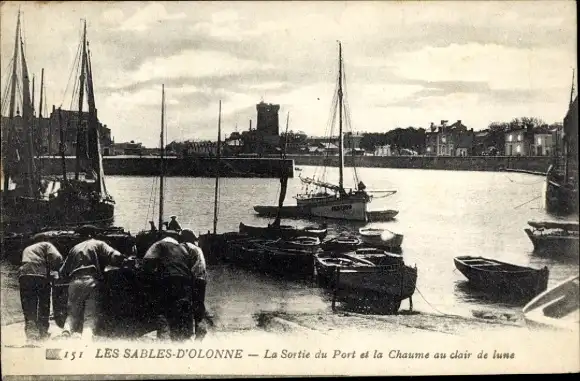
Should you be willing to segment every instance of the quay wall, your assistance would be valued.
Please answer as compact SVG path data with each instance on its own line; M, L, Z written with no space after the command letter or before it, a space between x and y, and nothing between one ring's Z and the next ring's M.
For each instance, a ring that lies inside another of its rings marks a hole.
M502 171L507 169L524 171L545 173L552 162L552 157L548 156L523 156L519 157L513 156L478 156L456 157L434 156L360 156L354 157L350 156L345 158L345 166L353 166L353 161L359 167L403 168L416 169L456 170L475 171ZM300 166L317 166L321 165L334 166L339 166L339 156L301 155L288 155L288 157L294 160L295 165Z
M345 158L345 166L352 167L354 161L358 167L425 169L479 171L501 171L508 170L542 174L546 172L552 162L552 158L548 156L472 156L466 157L422 156L350 156ZM279 177L280 169L286 170L290 177L294 177L294 166L339 166L339 156L305 155L288 155L286 161L276 157L222 158L219 170L221 177ZM111 175L142 176L158 176L160 172L160 158L153 156L108 156L103 158L104 174ZM166 176L214 177L217 171L217 160L213 158L188 158L168 157L166 161ZM62 171L61 158L56 157L38 159L38 167L42 168L43 173L50 175L60 175ZM66 157L66 172L73 172L75 167L75 157Z
M220 177L279 177L280 170L284 169L292 179L294 175L294 163L292 159L283 160L279 158L222 158L219 167ZM161 171L161 159L156 156L107 156L102 158L105 175L146 176L159 176ZM218 161L214 158L187 158L169 157L165 159L166 165L165 176L215 177L218 170ZM41 168L42 172L47 175L62 175L62 157L45 157L37 159L37 168ZM66 172L74 172L76 161L74 157L65 157Z

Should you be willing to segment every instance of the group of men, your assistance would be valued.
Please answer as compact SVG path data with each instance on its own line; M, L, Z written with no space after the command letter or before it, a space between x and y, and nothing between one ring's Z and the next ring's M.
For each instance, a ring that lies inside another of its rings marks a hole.
M22 255L22 263L18 274L22 307L25 321L25 332L28 340L46 339L48 336L52 284L58 278L60 283L68 284L67 316L63 326L62 337L92 336L102 314L100 303L105 270L107 266L121 266L130 259L103 241L94 238L95 227L86 226L77 230L84 240L72 248L64 260L57 248L41 233L33 237L33 243L24 249ZM154 293L157 322L157 335L159 339L186 340L195 335L196 340L204 337L200 330L200 324L205 316L206 265L204 255L198 244L196 235L189 229L179 230L179 239L166 237L152 245L144 255L142 268L154 283Z

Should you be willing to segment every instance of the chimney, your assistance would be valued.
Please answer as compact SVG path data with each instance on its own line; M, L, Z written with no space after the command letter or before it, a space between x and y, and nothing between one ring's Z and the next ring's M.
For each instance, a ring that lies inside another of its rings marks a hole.
M249 129L251 132L252 128L252 121L250 118L249 123Z
M52 111L55 112L55 106L53 103L52 107Z
M437 129L436 128L433 122L430 123L430 128L431 132L433 132Z
M461 120L457 120L457 123L460 124L461 124L462 121Z
M446 120L441 120L441 125L442 127L446 127L446 125L448 121Z

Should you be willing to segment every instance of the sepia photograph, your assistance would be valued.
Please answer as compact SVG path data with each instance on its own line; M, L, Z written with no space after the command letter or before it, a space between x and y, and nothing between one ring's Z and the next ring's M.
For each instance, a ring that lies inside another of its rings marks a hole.
M384 1L4 1L0 2L1 156L0 350L3 380L46 379L108 379L321 376L387 376L580 373L577 10L575 1Z

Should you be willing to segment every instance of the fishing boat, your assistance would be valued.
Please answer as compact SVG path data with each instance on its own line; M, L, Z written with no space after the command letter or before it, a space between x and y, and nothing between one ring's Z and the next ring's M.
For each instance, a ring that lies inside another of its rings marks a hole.
M546 174L544 201L546 211L551 214L559 216L579 215L578 172L578 96L574 97L574 70L573 73L569 107L563 121L562 147L557 144L554 153L554 162L549 168Z
M531 228L525 228L524 230L532 242L535 250L545 250L563 252L566 254L578 255L579 243L579 222L545 221L529 221L528 224Z
M577 331L580 325L580 287L579 276L575 276L565 280L562 282L538 295L533 299L523 308L523 312L525 320L530 326L537 327L563 329Z
M339 176L338 185L324 180L324 172L322 178L316 176L308 177L299 176L305 188L304 192L295 196L297 204L295 207L288 207L283 211L287 214L304 218L313 218L317 217L369 222L369 210L368 206L372 199L380 193L382 198L397 193L393 190L377 191L371 192L367 190L365 184L359 180L355 166L354 169L354 180L357 185L354 189L346 189L344 183L344 162L345 158L343 124L343 111L347 111L346 103L343 98L344 92L343 85L344 75L342 55L342 47L339 41L338 80L337 93L333 99L333 112L331 120L333 126L337 110L339 118L338 146L339 154ZM255 206L254 210L259 214L263 215L272 213L274 207L262 206ZM383 218L393 218L397 211L392 211L382 214ZM373 220L378 220L381 215L376 213ZM350 116L346 113L346 122L350 123Z
M340 301L360 305L380 306L385 313L396 313L399 309L402 300L411 298L415 291L417 278L417 268L406 265L400 256L377 250L360 250L350 253L315 253L315 267L318 281L320 285L333 290L333 302Z
M25 49L21 36L19 12L18 18L10 90L10 106L6 129L6 138L3 142L2 177L2 228L4 232L35 232L40 227L52 224L93 224L106 225L112 223L115 203L106 188L100 146L100 141L93 83L93 76L85 26L79 51L79 100L75 178L69 178L64 167L64 152L61 148L63 159L63 174L61 178L42 176L34 160L38 155L38 148L35 143L40 137L34 135L34 107L31 96L28 70L24 53ZM21 89L22 97L21 102L22 116L14 114L16 103L16 87ZM84 96L85 88L87 93L88 112L83 114ZM22 83L18 84L17 66L20 61ZM20 131L15 127L18 123L22 124ZM41 83L41 95L45 84ZM61 141L63 136L61 123ZM38 107L40 116L42 108Z
M469 256L459 256L454 258L455 267L466 277L473 286L483 291L528 300L547 289L549 275L549 271L547 267L540 269L536 269L512 264L489 258Z
M317 238L321 240L325 238L327 234L327 227L323 226L309 226L301 228L288 225L281 225L275 226L271 225L267 227L246 225L242 221L239 226L239 232L250 236L268 238L279 238L290 239L303 236Z
M377 247L393 249L400 249L403 241L404 236L402 234L398 234L386 229L378 228L373 228L368 227L364 228L360 228L359 233L362 238L363 243L366 245Z

